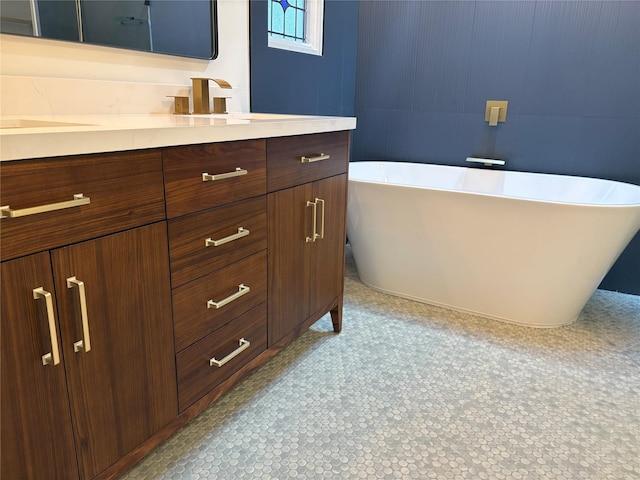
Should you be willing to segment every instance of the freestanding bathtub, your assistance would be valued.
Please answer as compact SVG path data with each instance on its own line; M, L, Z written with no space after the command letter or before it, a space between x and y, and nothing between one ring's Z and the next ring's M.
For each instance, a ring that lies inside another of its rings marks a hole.
M556 327L574 322L606 273L640 228L640 186L598 179L424 164L389 162L355 162L350 164L347 231L358 273L365 284L386 293L532 327Z

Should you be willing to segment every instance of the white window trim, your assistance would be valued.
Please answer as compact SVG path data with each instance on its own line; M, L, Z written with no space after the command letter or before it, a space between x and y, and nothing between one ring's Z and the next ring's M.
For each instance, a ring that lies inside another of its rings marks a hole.
M305 42L298 42L286 39L274 37L270 35L268 37L268 47L275 48L313 55L322 56L323 52L324 0L306 0L306 9Z

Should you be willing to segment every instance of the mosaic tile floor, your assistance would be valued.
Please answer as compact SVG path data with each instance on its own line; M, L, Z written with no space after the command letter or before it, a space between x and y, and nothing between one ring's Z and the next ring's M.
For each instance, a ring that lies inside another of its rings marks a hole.
M434 478L439 479L640 479L640 297L598 290L575 324L557 329L530 329L426 305L378 293L361 284L348 257L343 333L332 334L329 316L323 318L293 344L263 366L122 477L127 480L280 479Z

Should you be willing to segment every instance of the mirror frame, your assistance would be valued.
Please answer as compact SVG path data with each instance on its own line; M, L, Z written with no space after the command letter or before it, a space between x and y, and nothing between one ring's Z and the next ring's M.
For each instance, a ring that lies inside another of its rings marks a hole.
M82 44L100 46L135 51L197 59L208 60L213 60L217 58L219 52L218 31L218 21L217 0L206 0L210 6L211 20L210 56L192 55L147 49L97 42L91 42L83 41L78 33L79 40L44 36L39 32L30 35L18 33L0 31L4 35L14 35L18 37L28 37ZM36 16L34 13L34 6L37 0L28 0L24 3L29 3L33 20ZM82 0L76 0L76 16L82 11L80 4ZM82 16L78 20L78 31L83 27Z

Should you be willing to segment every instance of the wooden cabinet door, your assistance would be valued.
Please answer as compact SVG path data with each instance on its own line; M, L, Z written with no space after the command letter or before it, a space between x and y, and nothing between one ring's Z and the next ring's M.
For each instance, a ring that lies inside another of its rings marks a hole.
M313 200L319 203L318 208L317 230L324 235L312 244L310 262L311 266L309 282L310 294L310 314L327 309L343 291L344 262L346 207L347 175L343 174L314 182Z
M44 365L42 356L53 351L45 298L34 298L33 290L39 287L51 294L51 314L56 320L54 285L49 254L45 252L3 263L1 267L2 282L0 327L1 343L1 456L0 477L4 479L19 479L66 480L78 477L65 374L65 362L60 351L60 363ZM60 331L54 322L55 335L59 338Z
M268 198L269 246L268 264L269 286L268 318L269 328L269 346L271 346L311 316L321 310L326 310L333 305L343 289L346 202L347 176L344 174L269 194ZM312 202L316 204L316 215L315 232L319 235L314 242L308 242L306 237L312 237L314 231Z
M312 235L312 208L306 205L312 198L312 184L310 183L268 194L268 299L268 345L271 346L292 330L300 323L309 316L309 300L308 287L310 267L308 250L314 245L305 241L306 237Z
M52 255L69 392L81 479L89 479L115 462L177 416L177 397L170 299L168 253L166 224L159 223L55 250ZM81 310L82 300L80 289L76 286L69 288L67 279L72 277L84 283L87 323L90 335L90 351L74 351L74 343L84 338Z

